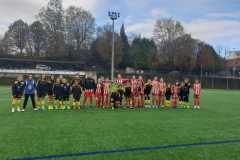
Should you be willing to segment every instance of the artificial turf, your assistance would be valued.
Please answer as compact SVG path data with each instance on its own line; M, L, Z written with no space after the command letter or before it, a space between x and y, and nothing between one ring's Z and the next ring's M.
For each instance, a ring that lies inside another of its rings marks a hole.
M127 110L123 109L115 110L90 110L92 109L77 111L55 111L33 112L29 105L27 112L21 113L10 113L10 87L0 87L0 160L28 157L34 157L84 152L92 152L102 150L106 150L156 146L182 144L195 143L209 141L240 140L240 91L208 90L203 90L202 101L202 110L182 109L170 110L148 109L143 109ZM188 147L173 148L149 151L119 153L92 155L77 157L61 158L72 160L98 160L100 159L117 160L121 159L126 160L213 160L236 160L240 159L240 143L224 144Z

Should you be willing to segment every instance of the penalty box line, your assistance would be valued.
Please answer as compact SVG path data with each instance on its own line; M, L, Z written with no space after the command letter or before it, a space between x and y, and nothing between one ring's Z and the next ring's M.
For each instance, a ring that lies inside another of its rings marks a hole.
M44 160L66 158L74 157L91 156L98 155L111 154L118 153L137 152L150 151L167 149L186 148L198 147L203 146L212 145L231 144L235 144L240 143L240 139L236 140L232 140L218 141L212 141L195 143L185 144L168 145L158 146L143 147L135 148L116 149L110 150L102 150L90 152L83 152L66 154L52 155L45 156L39 157L33 157L17 158L11 160Z

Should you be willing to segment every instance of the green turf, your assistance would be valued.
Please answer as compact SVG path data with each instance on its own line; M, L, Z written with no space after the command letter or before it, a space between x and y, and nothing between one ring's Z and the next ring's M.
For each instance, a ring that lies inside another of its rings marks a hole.
M28 111L24 113L10 113L9 99L10 95L9 91L9 87L0 87L0 160L33 156L43 156L55 154L62 154L116 149L137 147L192 143L204 141L211 141L240 139L240 91L207 90L203 91L202 102L202 111L186 110L168 110L160 111L155 109L151 110L144 110L92 111L93 110L74 112L76 111L32 112L30 106ZM240 144L227 144L223 145L213 145L189 148L167 149L152 151L123 153L119 153L104 155L64 158L71 160L97 160L101 159L113 160L117 160L121 159L126 160L192 160L235 160L240 159Z

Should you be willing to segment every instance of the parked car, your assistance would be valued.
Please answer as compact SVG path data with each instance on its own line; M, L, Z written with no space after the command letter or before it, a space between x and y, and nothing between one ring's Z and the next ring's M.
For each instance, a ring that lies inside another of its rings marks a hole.
M51 70L51 67L46 65L41 64L37 64L36 67L37 70L42 70L47 71Z

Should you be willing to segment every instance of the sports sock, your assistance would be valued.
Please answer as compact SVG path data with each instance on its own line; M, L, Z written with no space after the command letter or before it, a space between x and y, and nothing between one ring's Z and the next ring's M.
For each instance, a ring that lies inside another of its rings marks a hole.
M77 109L80 109L80 101L77 101L76 105Z
M60 101L59 100L55 100L54 103L55 109L59 109L60 105Z
M60 101L60 109L64 110L65 108L65 106L64 103L65 105L64 101Z
M17 99L16 108L19 113L20 111L21 103L21 99Z
M36 108L41 108L41 100L37 100L36 106L38 107Z
M68 100L69 101L65 101L65 108L70 109L71 109L70 105L70 101Z
M53 101L52 100L48 100L48 109L51 110L53 109Z

